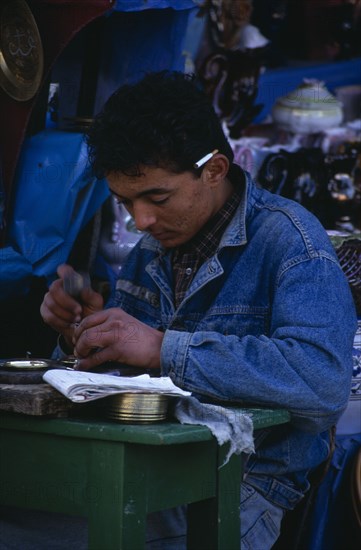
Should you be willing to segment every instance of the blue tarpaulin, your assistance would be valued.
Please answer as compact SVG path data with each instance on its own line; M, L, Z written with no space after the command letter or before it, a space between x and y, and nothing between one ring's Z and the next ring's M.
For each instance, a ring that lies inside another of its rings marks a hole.
M58 265L66 261L79 230L87 223L109 194L108 188L105 181L98 181L90 175L87 163L86 145L82 134L52 130L47 130L25 140L18 168L18 176L15 188L12 215L9 223L7 247L2 250L4 260L0 264L0 295L2 299L9 297L11 278L20 282L22 276L50 276L54 274ZM5 280L8 284L2 285Z
M169 9L151 9L136 13L113 13L106 22L106 30L102 47L102 51L98 77L98 82L95 105L95 112L99 112L104 103L108 98L122 83L138 81L147 72L167 69L183 71L185 67L186 56L184 50L184 43L190 15L194 13L194 9L177 10Z
M171 8L177 10L189 9L193 7L200 6L200 2L196 0L116 0L113 10L126 12L129 11L140 11L150 9L156 9Z
M352 476L353 462L361 447L361 433L351 435L337 436L335 450L330 467L326 476L318 489L316 498L310 516L307 535L304 541L306 550L359 550L361 546L361 531L356 519L356 514L354 510L351 495L351 483L356 484L356 478Z

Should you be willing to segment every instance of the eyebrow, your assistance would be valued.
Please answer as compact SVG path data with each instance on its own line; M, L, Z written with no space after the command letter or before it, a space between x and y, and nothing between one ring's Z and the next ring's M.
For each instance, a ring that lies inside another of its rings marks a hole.
M140 192L133 198L139 198L144 196L153 195L159 195L172 192L171 191L171 190L167 188L152 188ZM112 194L121 200L129 200L129 199L120 195L113 191L111 191Z

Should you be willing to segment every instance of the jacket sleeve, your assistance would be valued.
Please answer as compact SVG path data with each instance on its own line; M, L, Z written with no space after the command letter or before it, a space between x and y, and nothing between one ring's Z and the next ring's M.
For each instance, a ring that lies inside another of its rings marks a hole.
M246 335L241 337L205 331L191 333L166 330L162 348L161 360L163 373L170 376L176 384L185 389L211 399L285 408L291 413L292 421L299 429L314 433L324 431L336 422L346 406L349 396L352 371L352 345L356 327L354 305L347 281L338 263L322 255L291 262L280 273L274 292L269 333L261 336Z

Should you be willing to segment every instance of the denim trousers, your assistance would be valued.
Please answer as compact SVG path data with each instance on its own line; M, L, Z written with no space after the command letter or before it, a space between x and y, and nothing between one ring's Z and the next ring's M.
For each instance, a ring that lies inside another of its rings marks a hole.
M241 488L241 550L270 550L280 534L280 526L284 511L270 502L261 495L247 482L243 482ZM146 550L186 550L186 507L178 507L171 510L153 513L148 516L147 539ZM209 550L206 548L199 548L199 550Z

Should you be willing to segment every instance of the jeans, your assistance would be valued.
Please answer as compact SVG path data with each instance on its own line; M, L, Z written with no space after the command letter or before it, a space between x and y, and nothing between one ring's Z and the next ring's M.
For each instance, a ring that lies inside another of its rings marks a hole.
M241 488L241 550L270 550L280 534L280 526L284 511L267 500L246 482L243 482ZM186 507L179 507L174 509L150 514L148 518L147 539L147 550L186 550ZM207 550L205 547L198 550Z
M276 506L261 495L252 487L243 481L241 488L241 550L269 550L276 541L280 534L280 527L284 512L284 510Z

